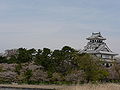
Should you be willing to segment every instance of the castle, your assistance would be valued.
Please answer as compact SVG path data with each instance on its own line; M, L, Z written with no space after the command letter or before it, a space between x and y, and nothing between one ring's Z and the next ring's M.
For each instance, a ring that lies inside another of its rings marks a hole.
M96 56L103 59L105 62L112 62L113 61L115 56L117 55L119 54L117 54L110 50L110 49L104 41L107 39L103 37L100 32L98 33L92 33L92 35L90 37L86 38L88 41L89 39L89 41L86 46L85 46L83 51L84 53L88 53ZM104 64L109 64L107 63L106 63Z

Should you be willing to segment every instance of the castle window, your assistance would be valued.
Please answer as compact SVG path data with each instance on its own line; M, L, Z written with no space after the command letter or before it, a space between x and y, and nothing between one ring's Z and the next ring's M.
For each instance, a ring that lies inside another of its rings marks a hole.
M102 55L102 58L109 59L111 59L111 56L109 55Z

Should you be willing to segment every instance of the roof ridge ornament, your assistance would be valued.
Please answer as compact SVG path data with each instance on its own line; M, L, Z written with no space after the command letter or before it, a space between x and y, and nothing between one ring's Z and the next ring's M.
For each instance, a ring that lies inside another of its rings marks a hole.
M93 32L92 35L98 34L101 35L101 32Z

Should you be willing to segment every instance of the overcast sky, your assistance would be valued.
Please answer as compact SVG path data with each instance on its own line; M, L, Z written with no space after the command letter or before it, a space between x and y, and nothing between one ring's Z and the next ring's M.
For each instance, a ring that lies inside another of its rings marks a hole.
M120 4L120 0L0 0L0 51L7 49L17 48L21 47L30 48L41 48L47 47L51 49L60 49L64 46L67 45L72 47L76 49L83 49L83 48L87 43L87 42L86 38L90 36L92 32L101 32L103 36L107 38L106 42L111 49L113 51L120 54Z

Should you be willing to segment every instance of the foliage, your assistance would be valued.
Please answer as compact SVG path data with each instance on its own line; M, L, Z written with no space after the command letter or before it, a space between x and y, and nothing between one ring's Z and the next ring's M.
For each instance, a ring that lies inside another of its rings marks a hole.
M29 62L31 60L31 56L30 56L28 51L24 48L19 48L18 51L19 52L18 55L17 59L17 63L22 63Z
M7 58L2 56L0 56L0 63L6 63L7 62Z
M22 65L21 64L18 64L17 66L16 64L15 71L19 76L20 74L20 70L22 69Z
M33 71L28 68L27 69L24 73L24 82L30 83L33 79L33 81L37 82L42 81L55 82L53 81L70 82L88 82L99 81L105 79L108 75L108 71L101 65L101 61L99 59L92 56L88 54L82 54L78 51L68 46L64 46L61 50L56 50L52 51L48 48L46 48L35 50L34 48L32 49L20 48L18 49L16 54L12 55L9 57L0 57L0 63L10 63L17 64L15 67L15 71L18 75L18 79L20 75L21 76L22 69L22 64L26 65L26 68L29 63L33 63L39 66L43 67L43 68L42 72L41 69L34 71ZM28 64L23 64L26 63ZM37 71L39 72L36 72ZM43 75L44 74L46 75ZM40 77L37 77L38 76ZM32 79L31 78L32 76Z
M32 70L27 70L24 74L25 80L24 78L25 82L29 83L30 82L30 78L31 78L33 74L32 75Z
M88 81L86 82L95 81L101 80L107 77L109 73L105 70L107 69L104 69L101 65L101 63L99 59L98 58L94 58L94 57L88 54L86 54L82 56L79 61L80 61L80 68L84 71L86 80Z
M36 55L36 58L35 63L38 65L42 65L47 71L50 67L51 62L50 58L51 54L51 50L47 48L43 48L43 50L41 50L39 49Z

